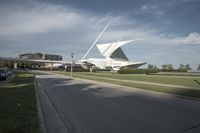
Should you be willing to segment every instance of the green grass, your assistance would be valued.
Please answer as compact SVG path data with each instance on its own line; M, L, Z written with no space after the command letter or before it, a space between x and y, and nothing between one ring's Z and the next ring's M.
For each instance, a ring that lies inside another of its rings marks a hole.
M38 120L36 101L34 86L34 78L32 74L28 73L16 73L16 75L14 79L10 82L0 87L0 133L41 133L41 131L39 127L39 118Z
M148 75L123 75L107 73L85 73L82 72L78 73L74 73L74 75L72 76L79 78L92 80L105 82L112 83L120 85L128 86L143 89L155 91L162 92L179 95L184 96L192 97L196 98L200 98L200 90L200 85L194 81L192 80L196 80L200 81L199 77L195 77L179 76L173 77L175 76L168 76ZM186 86L182 88L163 86L149 84L135 83L134 83L116 80L111 80L114 79L121 79L137 81L149 82L156 83L168 84ZM55 71L52 73L57 73L66 75L70 75L70 73L68 72ZM199 88L199 89L191 89L186 87L194 87ZM84 75L91 76L93 77L87 77ZM108 79L103 79L106 78L110 78L110 80Z
M106 78L121 79L126 80L139 81L155 83L168 84L174 85L178 85L192 87L199 87L200 89L200 85L195 80L200 81L200 77L196 76L170 76L152 75L145 75L137 74L139 75L129 74L123 74L101 73L86 73L82 72L84 73L75 73L75 74L92 76Z

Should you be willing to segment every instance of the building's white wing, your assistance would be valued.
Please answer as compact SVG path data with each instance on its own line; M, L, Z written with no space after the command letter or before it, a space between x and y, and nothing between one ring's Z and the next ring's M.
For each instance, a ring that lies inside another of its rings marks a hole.
M136 62L122 61L121 62L119 61L114 62L113 60L112 66L113 70L119 70L121 68L136 68L142 65L146 64L146 62Z
M99 49L100 53L104 55L104 56L108 58L109 57L119 48L125 44L132 42L134 40L130 40L126 41L122 41L110 43L102 44L97 44L97 48Z

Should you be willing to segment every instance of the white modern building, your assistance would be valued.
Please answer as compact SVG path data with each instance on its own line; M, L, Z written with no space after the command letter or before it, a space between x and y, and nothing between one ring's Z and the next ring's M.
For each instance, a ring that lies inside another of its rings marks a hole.
M96 67L98 69L107 69L118 70L121 68L136 68L142 65L146 64L146 62L139 62L129 61L127 57L121 48L121 46L126 45L124 44L130 43L135 41L137 40L130 40L126 41L120 41L111 43L101 44L96 44L97 47L100 52L105 58L101 59L97 58L93 58L85 59L81 60L83 67L88 68Z

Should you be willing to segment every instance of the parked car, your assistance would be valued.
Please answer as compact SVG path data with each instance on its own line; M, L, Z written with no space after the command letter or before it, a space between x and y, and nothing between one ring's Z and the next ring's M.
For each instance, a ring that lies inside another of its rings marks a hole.
M8 76L8 74L7 70L1 68L0 71L0 79L2 80L6 80Z
M10 76L12 75L12 71L9 69L7 69L7 73L9 77Z

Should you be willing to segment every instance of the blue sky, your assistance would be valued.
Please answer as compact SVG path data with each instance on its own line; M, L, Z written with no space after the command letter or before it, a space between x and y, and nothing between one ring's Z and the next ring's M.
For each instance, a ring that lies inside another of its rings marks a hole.
M105 43L119 40L120 39L125 40L143 38L144 40L128 44L122 47L130 60L137 61L146 61L147 63L154 64L160 67L163 64L172 64L177 67L181 64L189 63L194 69L200 62L200 28L199 24L200 20L200 0L114 0L34 0L0 0L0 57L16 57L19 48L20 53L33 52L39 52L57 54L62 55L65 60L69 60L71 51L73 52L77 60L83 57L83 56L96 38L109 21L113 21L98 43ZM102 57L95 47L87 57Z

